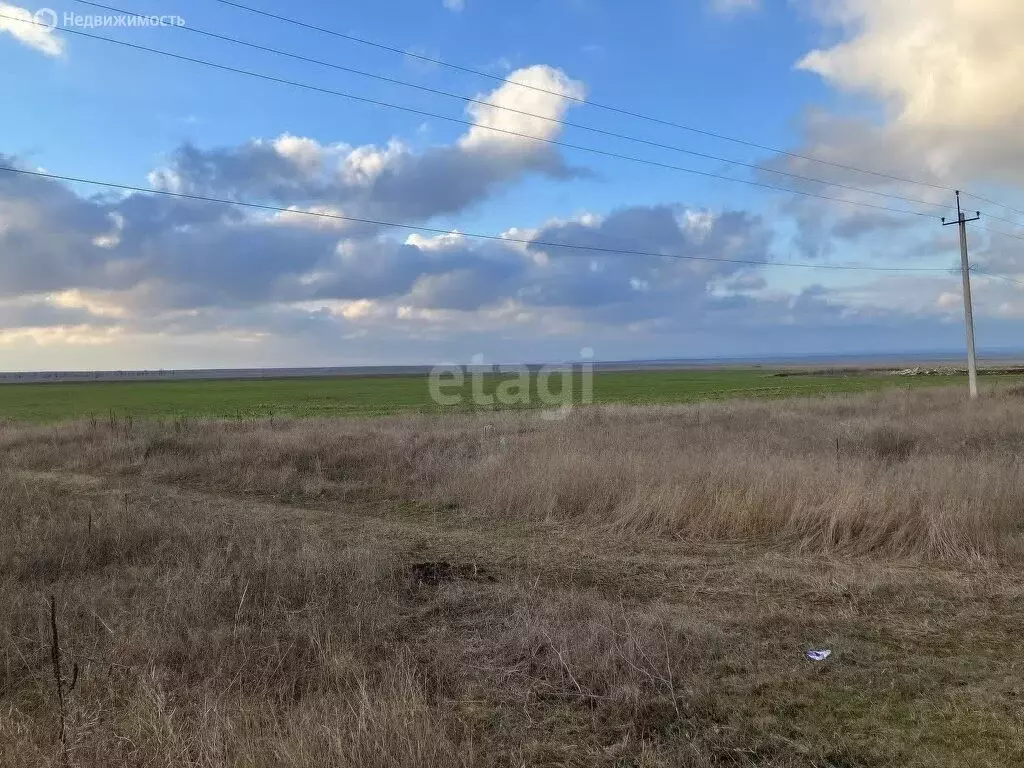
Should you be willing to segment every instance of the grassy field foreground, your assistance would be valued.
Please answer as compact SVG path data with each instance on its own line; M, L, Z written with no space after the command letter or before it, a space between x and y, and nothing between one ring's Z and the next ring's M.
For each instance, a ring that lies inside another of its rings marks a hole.
M972 405L958 388L826 398L583 409L558 422L530 412L308 421L108 422L1 426L0 546L0 766L277 766L1003 766L1024 764L1022 543L1024 399L1013 390L994 390ZM807 648L833 649L825 663L805 659ZM49 596L53 597L60 654L55 662Z

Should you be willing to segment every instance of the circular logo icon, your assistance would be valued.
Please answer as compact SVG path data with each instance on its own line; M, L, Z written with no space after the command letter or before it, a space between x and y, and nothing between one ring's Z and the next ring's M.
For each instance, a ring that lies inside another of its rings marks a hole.
M58 20L57 14L53 9L47 8L41 8L34 13L33 18L36 23L50 29L56 28Z

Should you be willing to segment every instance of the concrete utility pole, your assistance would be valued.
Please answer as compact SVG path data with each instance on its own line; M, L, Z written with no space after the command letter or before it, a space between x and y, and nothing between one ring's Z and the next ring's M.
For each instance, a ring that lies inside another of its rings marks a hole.
M970 277L970 267L968 255L967 232L966 223L980 219L980 211L976 211L975 217L967 219L961 209L960 200L960 193L958 189L956 193L957 209L957 222L948 222L942 217L943 226L957 223L959 227L961 258L961 266L968 361L969 389L970 398L974 399L978 397L977 378L977 366Z

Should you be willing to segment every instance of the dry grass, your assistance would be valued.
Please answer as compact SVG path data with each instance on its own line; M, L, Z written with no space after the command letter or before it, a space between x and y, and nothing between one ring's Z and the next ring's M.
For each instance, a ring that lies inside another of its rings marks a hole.
M971 405L958 392L939 390L811 400L582 410L559 422L530 413L340 421L85 423L2 427L0 609L11 618L0 627L0 765L147 766L663 766L1005 766L1023 761L1018 648L1024 605L1020 576L1024 400L998 391ZM55 596L65 677L79 665L77 684L67 692L63 744L52 669L48 597ZM833 647L835 656L821 665L804 660L803 648Z
M1023 519L1018 513L1024 490L1020 459L1024 443L1024 407L1011 391L971 405L958 389L926 392L888 392L869 396L665 407L609 407L578 410L565 421L512 413L442 418L423 416L372 420L143 423L138 425L78 423L56 427L10 427L0 435L7 462L23 468L140 476L147 480L312 504L371 499L415 500L442 507L448 505L500 520L575 522L592 530L690 539L768 538L786 542L804 551L879 553L933 557L1016 556Z

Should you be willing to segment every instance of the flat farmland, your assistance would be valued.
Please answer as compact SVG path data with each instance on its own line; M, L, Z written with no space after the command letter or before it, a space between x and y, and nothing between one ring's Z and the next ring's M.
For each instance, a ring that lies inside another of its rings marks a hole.
M478 401L473 389L490 397L510 376L484 375L476 384L468 376L460 387L448 380L443 390L456 405L440 405L432 398L426 375L348 376L295 378L64 382L0 385L0 418L14 421L49 422L80 418L130 417L135 418L230 418L375 416L409 412L467 411L580 403L586 389L579 373L568 382L557 373L544 383L531 373L528 395L512 406ZM806 374L778 375L777 371L765 369L726 369L718 370L674 370L597 372L593 377L593 402L600 404L672 404L736 398L771 398L865 392L894 387L903 388L955 384L964 378L948 375L906 377L880 373L836 375ZM985 382L1024 380L1021 376L986 376ZM539 383L549 395L546 402L538 395Z

